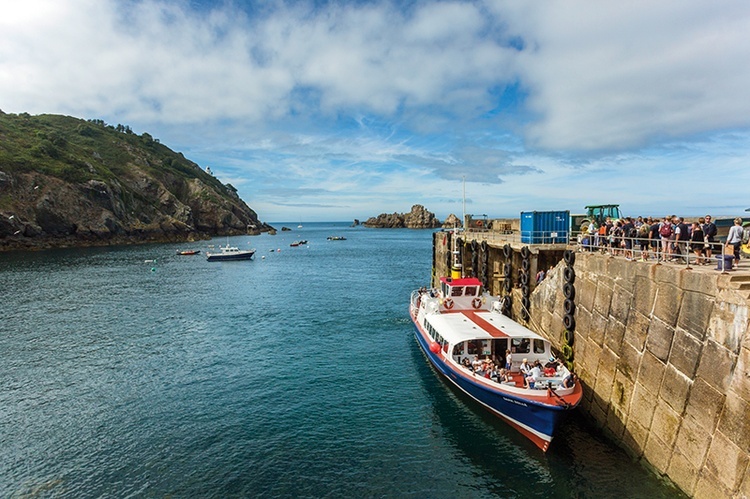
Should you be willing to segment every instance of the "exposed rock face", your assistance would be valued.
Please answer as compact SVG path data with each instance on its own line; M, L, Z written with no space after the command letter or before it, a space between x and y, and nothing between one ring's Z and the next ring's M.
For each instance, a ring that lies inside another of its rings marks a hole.
M403 214L396 213L390 214L381 214L376 217L372 217L363 223L364 226L374 228L394 228L429 229L441 227L440 221L436 218L434 214L425 209L423 205L414 205L409 213Z
M0 196L8 200L0 208L0 250L137 243L144 242L194 240L227 234L243 234L251 231L270 230L269 226L259 221L256 214L238 197L219 197L214 188L196 179L173 179L168 183L158 180L134 167L132 177L116 179L107 182L91 180L84 183L73 183L38 173L3 173L4 182L0 181Z
M6 140L5 156L0 156L0 250L139 243L146 242L194 240L219 235L266 231L272 228L259 221L256 213L241 200L232 186L223 184L181 155L155 142L136 136L117 132L111 127L88 125L85 121L67 117L37 117L0 115L0 136ZM43 128L53 121L56 135L65 137L52 157L39 152L28 156L20 146L27 137L24 126ZM75 130L85 125L88 132L84 135Z
M446 219L442 225L442 228L450 228L461 227L462 225L460 219L454 214L449 214L449 215Z

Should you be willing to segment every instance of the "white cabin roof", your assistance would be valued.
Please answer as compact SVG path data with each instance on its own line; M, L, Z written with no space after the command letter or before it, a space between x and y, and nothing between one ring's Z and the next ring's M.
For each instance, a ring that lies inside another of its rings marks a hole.
M463 341L476 339L523 338L540 339L547 341L539 335L502 314L489 311L462 311L458 312L426 315L427 319L438 332L451 344L456 344Z

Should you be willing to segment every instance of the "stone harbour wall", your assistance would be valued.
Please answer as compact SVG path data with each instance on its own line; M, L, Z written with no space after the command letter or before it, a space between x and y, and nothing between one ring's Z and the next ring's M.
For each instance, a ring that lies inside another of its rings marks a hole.
M723 274L703 268L699 271L671 265L660 265L625 260L592 253L575 253L575 310L574 363L586 390L580 410L632 455L660 474L667 477L686 493L697 498L750 497L750 304L749 300L750 273ZM563 341L563 267L562 261L531 294L531 319L528 325L548 337L560 349Z

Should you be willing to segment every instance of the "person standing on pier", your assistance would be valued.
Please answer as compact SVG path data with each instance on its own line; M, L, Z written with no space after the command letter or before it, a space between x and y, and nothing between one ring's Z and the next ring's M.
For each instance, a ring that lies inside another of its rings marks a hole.
M711 259L712 253L715 249L715 239L714 239L717 234L717 228L713 221L711 215L705 215L705 223L703 226L703 230L708 246L706 249L706 255L709 260ZM718 250L720 254L720 247Z
M742 241L743 233L742 222L742 218L737 217L734 221L734 225L730 228L729 233L727 237L727 245L733 245L734 267L738 266L740 259L740 249Z

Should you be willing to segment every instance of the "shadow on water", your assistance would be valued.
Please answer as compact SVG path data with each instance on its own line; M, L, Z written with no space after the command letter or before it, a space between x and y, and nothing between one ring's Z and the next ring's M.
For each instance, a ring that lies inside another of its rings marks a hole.
M649 476L641 466L627 457L625 453L603 437L598 430L592 427L575 410L561 425L546 455L526 438L448 381L436 370L414 340L411 344L412 359L424 389L431 402L436 424L456 450L482 472L477 474L484 490L498 497L621 498L674 498L685 497L676 489L654 476Z

